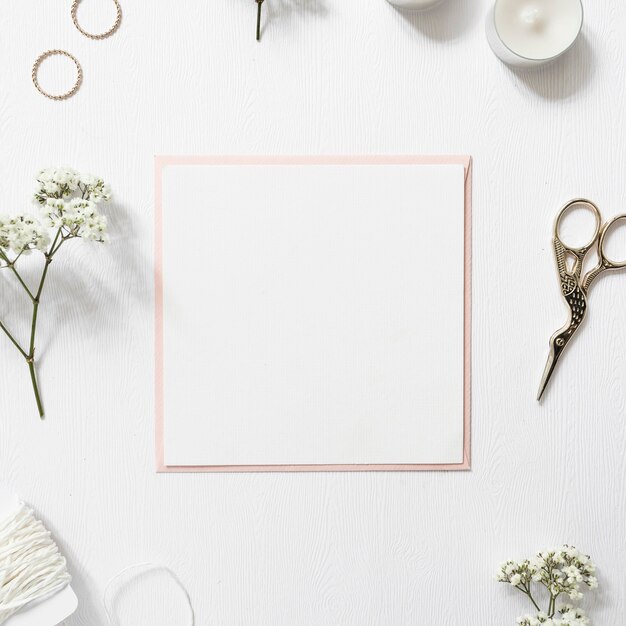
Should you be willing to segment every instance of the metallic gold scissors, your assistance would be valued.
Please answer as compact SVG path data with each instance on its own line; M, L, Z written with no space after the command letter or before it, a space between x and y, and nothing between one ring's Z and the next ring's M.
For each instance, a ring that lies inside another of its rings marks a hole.
M560 211L555 221L553 243L563 297L570 310L570 319L564 327L554 333L550 340L550 351L536 400L540 400L562 354L584 319L587 311L587 295L592 282L601 274L607 270L616 270L626 267L626 261L618 262L610 260L605 254L604 247L608 232L620 221L626 221L626 214L619 215L604 224L598 207L591 201L584 199L575 199L566 204ZM581 247L568 246L562 242L559 233L560 222L569 211L585 207L593 212L595 219L595 229L593 237L589 243ZM583 275L582 270L587 253L596 247L598 260L596 266ZM569 270L567 262L572 260L573 264Z

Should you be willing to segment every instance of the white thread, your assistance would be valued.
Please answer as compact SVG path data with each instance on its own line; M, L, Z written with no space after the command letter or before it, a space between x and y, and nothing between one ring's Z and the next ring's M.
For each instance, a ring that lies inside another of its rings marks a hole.
M126 573L130 571L142 569L145 571L161 570L167 572L182 592L185 598L190 613L191 621L191 626L195 625L195 616L189 593L175 573L169 567L152 563L141 563L126 567L108 581L105 588L102 600L105 612L108 620L111 626L117 626L119 622L116 615L109 602L109 591L113 583L120 578Z
M56 544L42 522L36 519L32 510L20 501L18 508L11 514L0 521L0 625L4 624L8 619L31 603L51 596L65 588L71 581L71 577L67 570L66 560L60 553ZM151 563L142 563L125 568L107 582L103 596L103 605L109 623L113 626L120 624L109 602L109 592L113 583L129 571L143 569L144 571L161 570L167 573L181 590L188 606L191 619L191 626L195 625L195 616L189 593L175 573L168 567Z
M70 583L71 577L68 572L65 558L60 554L57 546L40 520L36 520L32 511L22 501L15 512L0 521L0 624L4 623L12 616L30 603L52 595L60 591Z

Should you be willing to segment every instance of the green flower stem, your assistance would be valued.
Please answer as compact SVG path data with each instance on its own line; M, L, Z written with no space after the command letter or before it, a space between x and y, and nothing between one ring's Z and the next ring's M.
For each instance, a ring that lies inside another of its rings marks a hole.
M46 256L47 257L52 257L56 252L60 246L63 241L62 237L60 243L59 239L62 235L62 228L59 228L56 233L55 237L49 251L48 252ZM59 243L59 244L55 250L55 247L58 241Z
M9 259L8 255L1 251L0 258L6 263L6 267L10 269L16 277L29 296L32 301L34 296L16 269L15 264L18 259L22 254L21 251L13 261Z
M262 4L264 0L256 0L257 4L257 16L256 37L256 41L260 41L261 22Z
M14 345L25 358L28 358L28 354L24 351L16 340L10 332L2 322L0 320L0 327L8 337Z
M15 267L14 262L12 262L9 266L11 270L17 278L20 283L32 301L35 297L30 290L20 275Z
M4 267L11 268L23 287L27 292L32 299L33 297L30 291L15 269L14 266L15 259L12 263L4 251L0 250L0 259L4 260L6 264ZM29 358L26 352L20 345L5 325L0 321L0 327L5 334L6 334L13 344L24 357Z
M39 414L41 420L45 419L45 415L39 391L35 369L34 362L31 358L27 359L31 380L34 392Z
M526 595L527 595L538 612L541 612L541 610L537 603L533 597L529 585L525 585L519 584L521 585L516 586L516 588Z
M539 612L542 611L533 597L530 591L530 589L527 593L528 596L532 603Z
M33 312L32 317L30 338L29 351L26 358L28 365L39 414L41 419L44 419L44 411L40 395L35 369L35 360L34 362L36 332L40 297L45 281L50 263L52 259L46 255L46 261L40 282L37 294L33 302Z
M44 410L40 395L35 368L35 343L39 306L41 297L48 272L49 267L54 255L63 243L65 239L61 237L61 229L59 229L51 246L49 252L45 254L46 262L41 277L37 292L33 300L33 309L29 349L26 359L28 364L32 383L40 418L44 420Z
M62 229L59 228L48 252L44 254L45 258L45 265L39 283L38 288L35 294L30 290L14 266L15 262L19 256L11 262L4 252L0 250L0 258L4 260L11 269L26 292L31 300L33 305L30 338L28 352L24 350L4 324L0 320L0 328L8 337L27 362L40 418L44 419L44 411L36 375L35 364L35 345L38 315L40 300L43 290L48 272L49 266L54 256L64 242L66 238L62 236Z
M551 594L550 599L550 603L548 611L548 615L550 618L554 617L554 616L556 612L556 602L559 594L555 595Z

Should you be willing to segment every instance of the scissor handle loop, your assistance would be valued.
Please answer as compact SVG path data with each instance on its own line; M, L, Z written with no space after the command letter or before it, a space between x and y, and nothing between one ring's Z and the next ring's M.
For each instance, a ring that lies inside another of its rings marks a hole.
M604 245L606 237L611 228L617 223L621 221L626 222L626 213L613 218L602 227L599 237L598 252L602 265L607 269L618 269L626 267L626 259L622 261L614 261L607 257L604 251Z
M580 198L572 200L562 207L557 216L554 225L554 236L567 251L578 256L584 256L588 251L596 242L601 235L602 225L602 220L599 208L589 200ZM589 208L595 215L596 225L593 237L588 243L580 247L576 247L570 246L563 242L559 235L559 229L561 221L567 212L578 206L583 206Z

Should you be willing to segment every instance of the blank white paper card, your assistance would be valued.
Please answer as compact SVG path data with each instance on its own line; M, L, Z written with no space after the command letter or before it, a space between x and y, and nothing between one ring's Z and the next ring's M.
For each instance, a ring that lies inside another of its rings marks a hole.
M275 163L221 164L186 163L163 166L160 193L160 275L161 284L163 444L165 466L198 466L454 464L463 463L464 435L465 174L464 165Z

